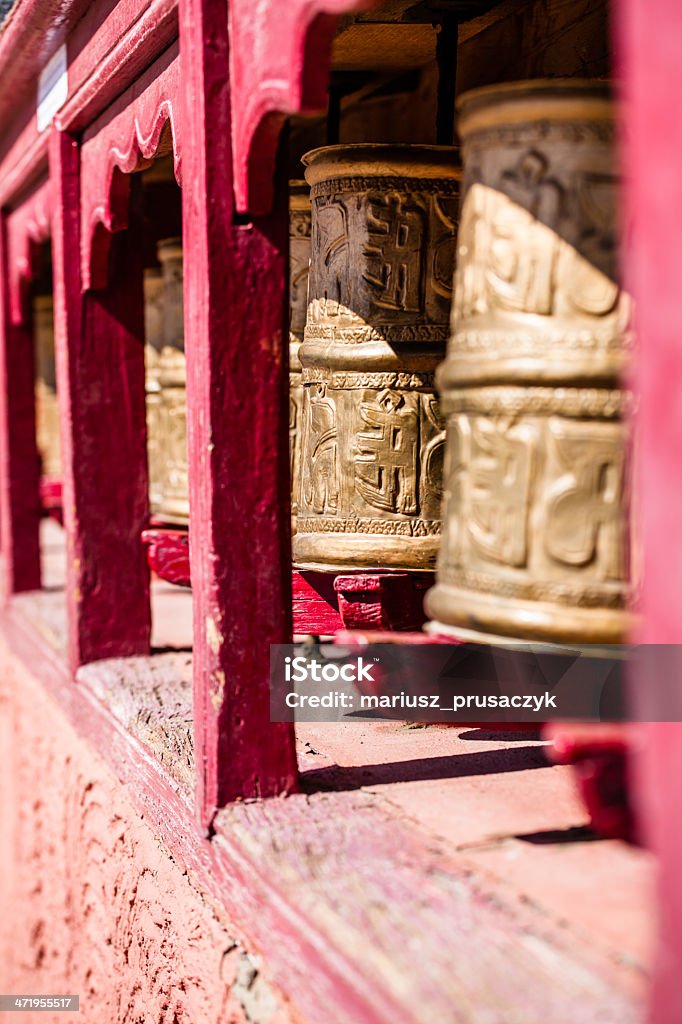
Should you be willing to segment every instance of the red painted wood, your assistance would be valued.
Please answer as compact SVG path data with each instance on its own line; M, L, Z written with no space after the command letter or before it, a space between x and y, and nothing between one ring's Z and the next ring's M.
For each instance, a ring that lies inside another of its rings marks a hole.
M176 178L181 184L181 158L178 120L180 104L180 64L177 44L175 44L85 132L81 152L81 268L83 289L102 289L107 283L111 234L127 228L130 194L130 172L146 167L163 147L163 152L172 145Z
M334 589L338 596L340 616L345 629L370 629L398 631L417 631L426 621L423 605L424 595L433 582L432 576L426 574L394 572L388 573L338 575L334 582Z
M52 208L52 196L51 183L48 178L32 190L19 207L14 210L7 219L9 291L9 310L12 323L17 326L23 323L27 315L27 288L37 268L36 257L36 244L46 240L50 237Z
M73 256L80 251L80 172L78 144L69 134L53 130L50 148L50 169L56 192L53 231L54 304L57 383L60 400L64 511L67 540L67 608L69 624L69 656L72 667L103 657L148 652L150 631L149 572L141 537L148 515L143 341L144 329L141 251L138 220L131 210L128 230L116 238L108 289L82 294L79 260Z
M638 833L633 812L630 773L634 751L632 726L620 723L551 723L543 728L543 736L552 742L547 749L548 757L556 763L572 764L577 785L595 831L604 837L636 841Z
M118 0L108 13L101 3L93 4L87 14L75 27L68 40L69 70L69 98L56 116L57 127L73 131L85 128L150 66L177 37L177 0ZM103 10L109 15L103 18Z
M191 583L189 545L189 535L186 531L158 528L150 528L143 531L142 536L143 543L147 545L147 558L150 569L161 579L179 586L189 587Z
M267 218L235 225L233 217L229 106L227 26L222 8L209 0L182 0L180 7L180 46L185 104L184 180L191 185L183 189L183 242L185 254L185 342L187 378L190 532L195 631L194 660L198 814L206 827L218 808L234 798L277 794L294 788L296 767L292 726L269 723L269 644L287 642L291 635L290 504L288 443L287 190L283 181L275 211Z
M292 594L293 634L331 635L343 626L339 612L339 597L334 589L334 575L306 570L292 570Z
M598 970L569 939L576 933L563 926L561 940L547 943L547 921L507 900L507 895L471 878L470 850L455 859L445 843L425 843L417 830L369 792L321 792L280 800L238 803L219 814L212 842L201 836L191 820L186 799L161 763L135 738L93 694L88 681L108 667L93 665L81 670L76 687L60 658L17 607L0 616L3 654L21 684L67 716L76 736L86 738L89 750L97 750L114 779L120 780L138 813L148 821L156 836L211 904L215 900L241 938L264 960L269 981L286 993L300 1021L351 1021L355 1024L413 1024L452 1019L452 1008L466 998L467 1019L499 1019L499 1006L522 1005L530 992L535 1020L565 1023L576 1019L575 993L580 992L579 1024L631 1024L641 1018L610 973L600 981ZM404 967L416 944L422 952L426 972Z
M4 25L0 42L0 79L3 83L0 108L8 113L0 115L3 131L0 140L0 204L4 205L14 197L36 173L43 173L47 163L47 132L38 133L35 114L35 77L43 63L42 50L26 43L23 33L28 25L34 26L28 40L48 32L53 50L70 26L76 24L67 41L69 97L54 119L58 128L74 132L84 129L131 85L177 37L177 0L121 0L114 4L87 4L71 2L66 10L62 1L59 23L55 24L55 5L41 1L32 14ZM89 9L78 22L84 7Z
M682 64L677 43L682 32L682 7L673 0L620 0L616 8L625 129L622 142L625 173L626 222L633 224L624 264L637 309L639 347L636 368L639 444L638 514L643 553L640 642L651 645L670 645L650 649L632 691L642 716L657 724L648 725L646 750L640 764L637 808L648 838L660 856L659 893L659 954L653 982L651 1017L653 1024L677 1024L682 1014L678 982L682 971L682 813L682 723L666 721L682 677L682 616L677 585L682 575L682 545L679 540L682 515L681 455L682 451L682 349L679 343L682 329L682 264L679 253L682 230L682 125L677 98L682 84Z
M326 109L331 46L338 18L341 14L374 6L377 0L275 0L230 0L228 7L230 31L230 73L232 100L232 132L234 163L234 189L238 210L262 214L271 209L273 193L273 170L280 129L286 116L295 113L311 113Z
M4 599L13 593L40 588L39 523L40 519L39 486L40 460L36 439L35 398L35 358L30 308L26 306L25 315L15 324L11 314L9 239L8 215L0 212L0 546L3 561L2 592Z
M11 122L11 117L24 100L28 100L31 107L35 110L35 80L46 61L64 40L71 29L91 5L91 0L21 0L21 14L8 19L0 35L0 78L3 84L0 94L0 124L4 126ZM46 40L50 49L46 53L43 45L37 45L37 40Z
M39 483L39 499L43 515L47 516L54 519L59 523L63 525L63 506L62 483L61 478L41 476Z

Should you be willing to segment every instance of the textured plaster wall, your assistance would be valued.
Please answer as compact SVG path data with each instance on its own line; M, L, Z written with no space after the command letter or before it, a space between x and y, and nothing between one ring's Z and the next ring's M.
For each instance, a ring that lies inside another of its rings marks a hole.
M77 736L62 712L32 676L0 647L0 993L80 993L82 1011L78 1018L45 1012L12 1015L15 1022L34 1020L39 1024L77 1019L87 1024L233 1024L285 1024L292 1020L287 1008L268 986L253 959L231 937L229 929L159 843L126 794L87 743Z

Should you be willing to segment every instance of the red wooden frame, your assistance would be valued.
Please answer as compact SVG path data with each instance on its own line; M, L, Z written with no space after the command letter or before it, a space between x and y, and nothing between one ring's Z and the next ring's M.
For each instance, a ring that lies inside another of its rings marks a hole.
M230 0L228 7L230 42L231 111L235 201L238 211L254 214L265 214L273 203L273 168L280 130L286 116L295 113L314 113L326 108L331 46L339 15L375 6L377 0L287 0Z
M188 418L195 630L195 717L199 820L209 831L217 809L233 798L288 792L296 784L292 729L267 721L267 649L290 636L286 303L286 188L274 170L280 128L286 115L323 106L334 18L346 11L371 5L369 0L230 0L229 9L217 0L180 0L179 30L175 0L122 0L107 17L83 0L23 0L21 15L7 24L0 38L0 120L9 125L0 150L0 523L4 596L39 586L38 474L33 393L33 345L22 293L32 271L31 245L49 232L49 189L53 197L52 219L57 373L60 398L68 570L69 659L72 667L103 657L147 652L149 640L148 574L141 534L147 520L142 301L137 218L126 175L157 154L164 125L171 120L176 157L185 149L184 245L191 258L185 286ZM628 205L636 228L627 263L638 308L642 345L636 374L640 396L642 538L645 555L642 640L674 646L680 634L678 600L682 550L675 542L682 514L679 462L682 445L679 224L682 207L682 122L678 110L682 10L674 0L617 0L627 123L624 164L628 169ZM679 724L651 725L638 801L662 860L662 953L654 987L653 1018L657 1024L676 1022L682 947L682 887L678 878L682 843L678 793L682 753ZM51 131L38 135L33 111L35 78L44 53L26 41L49 36L53 46L69 36L70 94ZM654 679L641 680L652 719L661 713ZM676 681L674 649L660 677ZM50 185L34 186L44 170L49 142ZM76 44L79 38L97 40L88 54Z
M35 394L35 359L32 313L28 300L28 286L37 269L38 244L49 237L52 205L52 186L48 178L34 186L11 211L0 214L0 270L2 277L0 296L0 454L3 470L0 476L0 545L4 562L3 593L6 598L17 592L38 588L41 581L39 527L41 510L39 493L40 459L36 437Z
M682 31L682 8L672 0L619 0L617 20L623 105L623 165L626 169L626 222L633 224L626 242L626 269L637 309L639 346L634 376L639 397L639 515L643 557L640 641L651 646L633 690L642 717L650 720L639 766L637 805L644 834L659 854L659 947L654 976L650 1019L656 1024L675 1024L680 1018L679 978L682 967L682 816L680 812L680 780L682 776L682 724L668 721L672 707L680 708L680 680L682 676L682 622L678 586L682 575L682 545L679 541L682 506L680 463L682 451L682 361L681 330L682 263L679 252L682 229L682 125L678 99L682 82L679 41Z
M148 568L140 536L148 517L144 375L144 317L139 223L131 213L129 230L122 233L106 291L82 292L78 253L80 249L80 157L78 144L68 133L53 131L49 166L58 191L53 227L55 347L62 449L64 520L67 539L67 604L69 628L69 657L72 667L103 657L148 653L151 624Z
M181 90L178 46L175 42L134 85L85 132L81 149L81 188L80 205L81 227L81 269L83 290L102 289L107 286L111 234L129 227L130 174L149 165L158 154L165 134L170 133L176 179L181 185L181 169L180 132L178 126Z

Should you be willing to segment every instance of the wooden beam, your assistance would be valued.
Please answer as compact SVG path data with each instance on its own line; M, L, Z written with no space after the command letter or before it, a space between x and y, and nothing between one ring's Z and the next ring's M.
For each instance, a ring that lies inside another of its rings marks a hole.
M2 211L0 216L0 542L3 564L2 592L6 599L13 593L40 588L40 563L39 540L40 505L39 495L40 462L36 439L35 396L35 356L30 310L26 309L20 323L13 323L11 314L8 230L8 215Z
M194 606L194 700L198 814L203 827L209 828L216 809L239 797L270 796L291 790L295 783L295 758L292 726L269 722L269 644L288 642L291 632L290 508L288 436L288 338L287 283L288 193L285 180L277 182L275 210L262 219L234 218L227 29L224 9L210 0L183 0L180 6L180 44L184 81L183 247L185 254L185 348L187 359L187 395L191 565Z
M135 211L131 210L128 230L115 237L109 287L101 292L82 293L80 270L80 164L78 144L72 136L54 129L50 142L50 170L55 189L55 210L53 222L53 258L56 368L60 405L63 477L64 520L67 536L67 606L69 621L69 656L71 667L105 657L148 653L150 632L149 573L141 535L148 518L144 373L144 329L141 248Z

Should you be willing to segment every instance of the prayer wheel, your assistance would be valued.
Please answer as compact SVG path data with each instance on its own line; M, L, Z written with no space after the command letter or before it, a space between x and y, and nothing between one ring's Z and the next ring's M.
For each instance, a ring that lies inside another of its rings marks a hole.
M53 301L52 296L40 295L33 299L33 322L36 358L36 430L37 442L42 461L42 476L55 479L61 479L61 463L58 402L56 384Z
M292 488L292 527L295 533L295 519L298 507L298 494L300 467L300 428L303 400L302 372L299 357L299 350L302 342L306 319L311 237L311 218L310 189L306 181L291 181L289 207L289 270L290 322L289 347L290 357L290 414L289 421L291 484Z
M373 145L326 146L303 157L312 200L312 235L307 317L300 357L304 390L301 440L297 530L293 545L294 563L301 567L333 571L350 568L434 569L439 540L444 427L434 389L434 370L444 354L449 320L460 177L456 150L448 147Z
M159 364L163 343L163 277L160 268L148 268L144 272L145 330L145 376L149 497L151 515L158 515L161 506L163 469L161 460L160 425L161 386L159 379Z
M451 338L437 381L447 428L443 535L436 583L425 603L434 630L572 644L618 643L626 640L631 623L627 608L631 576L628 412L633 398L621 380L632 348L631 305L618 280L613 108L608 83L556 79L490 87L464 94L458 103L464 174Z
M172 238L158 242L157 253L163 277L163 347L159 357L158 376L160 388L159 441L160 448L161 484L159 518L170 523L187 526L189 518L186 416L186 381L184 343L183 264L182 239Z

